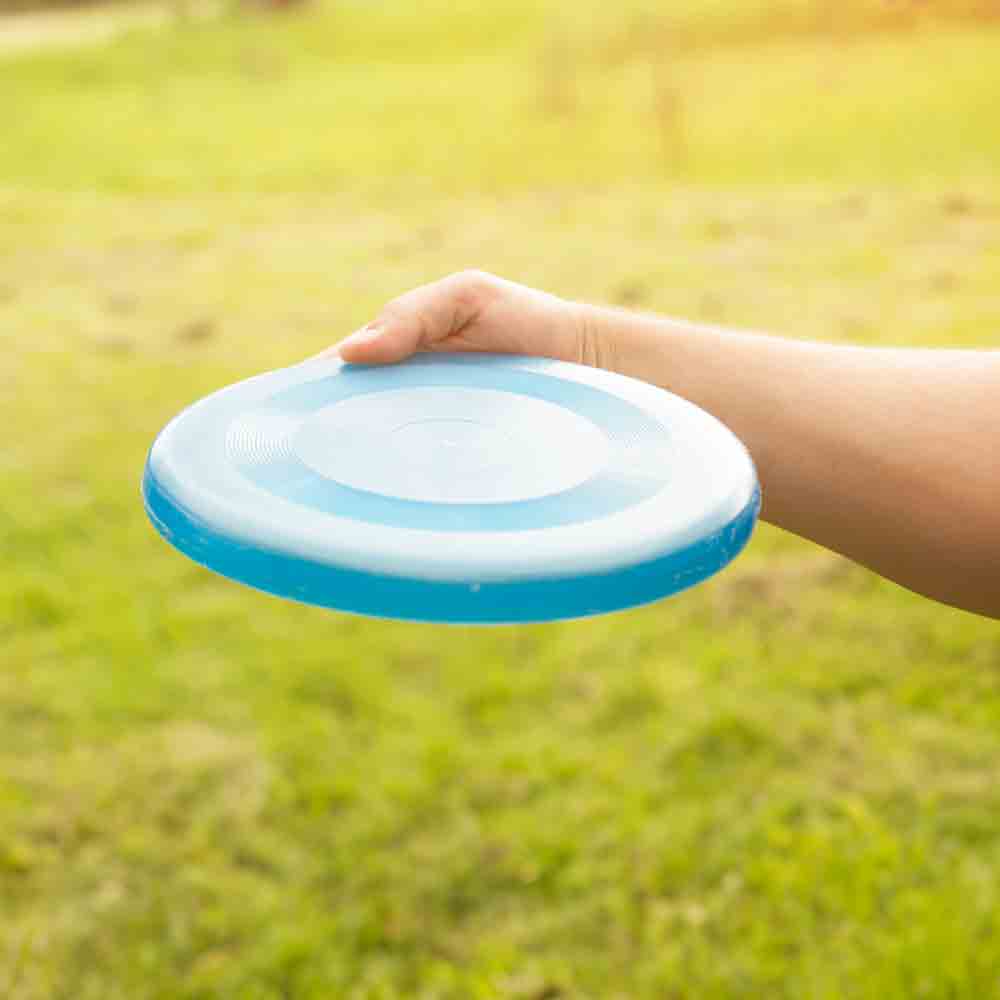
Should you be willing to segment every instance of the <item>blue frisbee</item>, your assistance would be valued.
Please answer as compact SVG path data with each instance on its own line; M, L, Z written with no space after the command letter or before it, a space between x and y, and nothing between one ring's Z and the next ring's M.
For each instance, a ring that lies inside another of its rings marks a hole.
M690 587L724 568L745 547L756 522L761 498L752 461L740 441L714 417L676 396L640 381L575 364L525 357L424 353L398 365L374 367L346 365L338 360L317 360L251 378L210 395L180 413L159 434L150 451L142 483L146 511L163 537L195 562L259 590L319 606L385 618L437 622L510 623L583 617L645 604Z

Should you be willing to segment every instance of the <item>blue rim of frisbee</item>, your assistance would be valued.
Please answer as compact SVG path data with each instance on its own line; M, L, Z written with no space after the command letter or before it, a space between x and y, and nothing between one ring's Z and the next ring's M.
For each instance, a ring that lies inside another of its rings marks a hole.
M336 610L379 618L426 622L501 624L581 618L648 604L699 584L729 564L744 548L752 534L760 508L760 488L755 489L749 503L731 523L714 534L676 552L616 571L561 578L475 583L416 580L335 567L267 550L235 544L170 500L147 469L142 485L148 517L163 537L192 560L224 576L270 594Z
M204 517L181 498L155 460L156 439L143 475L142 490L147 515L162 537L189 558L215 572L263 592L322 607L379 618L425 622L499 624L582 618L647 604L689 588L719 572L739 554L750 539L760 512L761 493L747 455L751 484L744 503L722 522L669 550L612 567L500 579L472 571L445 579L426 574L389 571L316 559L255 537L241 537ZM304 496L283 494L282 500L320 509L326 504L332 514L391 524L397 508L409 522L406 528L440 540L445 532L469 530L461 518L471 516L466 506L399 502L323 480L311 470L289 469L287 455L278 461L279 472L272 477L268 467L244 470L257 487L277 493L281 483L293 483ZM541 398L553 398L564 392L556 376L566 363L521 364L518 359L500 359L490 356L449 362L446 356L431 356L383 369L355 369L338 365L329 375L349 384L344 374L364 372L382 388L407 381L407 369L422 368L420 385L442 372L441 384L447 384L458 369L457 384L469 385L471 369L488 367L491 386L505 370L520 392L537 392ZM558 522L561 504L572 509L574 492L591 508L626 506L614 490L599 490L590 480L576 491L565 491L529 504L509 504L537 518ZM288 386L259 404L265 409L275 400L308 411L331 399L331 390L315 378ZM443 506L462 516L456 524L439 523ZM532 388L529 377L543 377L552 387ZM572 396L584 399L591 389L577 385ZM613 408L601 414L602 419L632 419L621 415L615 418ZM632 487L638 500L648 483ZM502 529L503 504L494 506ZM570 397L563 394L560 405L572 405ZM212 396L240 389L241 383Z

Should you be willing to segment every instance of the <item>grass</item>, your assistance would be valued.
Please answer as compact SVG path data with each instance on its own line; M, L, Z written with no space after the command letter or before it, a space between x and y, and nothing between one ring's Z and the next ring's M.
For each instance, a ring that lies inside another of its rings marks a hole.
M10 182L123 192L367 190L476 191L497 194L556 187L673 181L731 187L815 182L917 184L951 176L989 181L1000 156L994 112L1000 93L993 30L954 24L913 36L795 39L707 48L671 47L668 27L647 39L582 16L566 22L527 4L440 6L421 18L404 15L399 4L359 3L338 8L320 30L308 19L277 26L258 20L190 26L181 32L136 34L103 50L10 59L4 67L5 138L2 171ZM553 116L543 98L554 86L575 94L576 114ZM676 125L664 125L656 111L669 96L678 106ZM555 61L543 40L557 41L566 55Z
M476 265L567 294L814 337L873 343L996 346L1000 303L1000 135L991 125L1000 85L1000 34L986 21L827 34L744 3L740 31L691 13L669 64L627 10L615 19L591 6L386 4L348 4L281 21L235 21L130 37L98 50L14 56L0 62L0 426L0 941L0 994L13 1000L171 998L984 997L1000 991L1000 635L993 623L921 600L805 543L765 527L733 568L709 584L658 606L588 622L482 631L368 622L267 599L207 574L167 549L144 522L137 483L151 437L184 404L221 384L307 355L365 320L386 297L455 268Z

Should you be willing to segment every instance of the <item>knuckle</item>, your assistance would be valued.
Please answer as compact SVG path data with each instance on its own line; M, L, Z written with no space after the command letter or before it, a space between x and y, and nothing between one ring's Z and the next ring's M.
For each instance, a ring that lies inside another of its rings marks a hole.
M457 273L456 277L464 284L471 284L480 285L489 283L493 280L493 276L487 272L483 270L475 268L467 268Z
M465 269L454 275L453 279L456 290L460 293L474 296L483 294L495 287L496 280L494 276L484 271L477 269Z
M475 269L468 269L459 272L452 276L450 291L452 301L458 314L471 315L482 311L484 307L492 301L499 289L499 280L487 272Z

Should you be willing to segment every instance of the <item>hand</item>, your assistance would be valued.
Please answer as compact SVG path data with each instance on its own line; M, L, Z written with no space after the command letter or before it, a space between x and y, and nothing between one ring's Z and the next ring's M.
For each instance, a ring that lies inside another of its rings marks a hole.
M320 356L338 353L346 362L360 364L381 364L401 361L416 352L480 352L529 355L599 365L602 356L588 332L584 306L479 271L463 271L408 292L386 305L376 319Z

